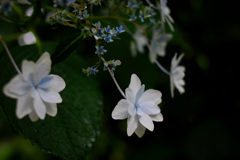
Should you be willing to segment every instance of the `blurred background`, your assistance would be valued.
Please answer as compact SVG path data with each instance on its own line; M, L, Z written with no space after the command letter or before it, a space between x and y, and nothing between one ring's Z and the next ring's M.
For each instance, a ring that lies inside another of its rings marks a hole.
M117 58L122 61L122 66L117 68L115 75L120 85L123 89L127 87L129 83L131 74L135 72L146 86L146 89L154 88L160 90L163 94L163 103L160 104L161 111L164 117L164 121L160 123L155 123L155 128L153 132L147 131L141 140L135 135L128 137L126 133L126 121L116 121L111 118L111 113L114 107L122 97L115 86L107 72L99 74L95 77L89 77L99 79L104 97L104 105L102 119L102 131L87 158L91 160L105 159L103 160L143 160L147 159L158 160L175 160L179 159L192 160L240 160L240 132L238 128L240 123L239 72L239 65L240 25L239 21L240 14L238 6L235 1L211 0L186 0L182 1L176 0L169 0L168 5L171 10L171 15L175 21L174 25L175 31L173 34L173 39L169 41L167 48L167 56L163 58L159 58L159 62L169 70L171 59L175 53L186 53L180 65L186 66L186 75L185 79L186 83L186 93L180 95L176 90L174 99L171 98L170 91L169 77L163 73L154 65L149 62L147 54L138 54L136 58L132 58L129 48L129 35L121 35L122 41L108 45L107 51L112 54L106 54L106 59ZM0 119L0 160L12 160L16 159L23 160L58 160L58 157L45 153L18 134L11 125L7 122L6 118L1 116ZM90 40L83 42L82 46L90 47L94 48L94 43ZM0 19L0 26L6 23ZM44 40L47 37L39 37ZM117 49L121 47L121 52Z

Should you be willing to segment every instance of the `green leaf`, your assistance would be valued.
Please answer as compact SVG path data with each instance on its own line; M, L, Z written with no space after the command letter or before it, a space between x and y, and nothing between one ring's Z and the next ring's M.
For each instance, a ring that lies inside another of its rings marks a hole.
M16 110L16 100L7 97L0 91L0 105L3 112L11 123L16 129L33 143L49 153L57 155L64 159L74 160L83 159L95 140L99 132L101 122L100 115L101 117L102 97L99 88L98 83L92 79L86 77L81 74L81 65L85 65L84 61L76 55L73 54L66 60L53 67L51 73L61 76L66 81L66 88L60 93L63 99L63 103L57 105L58 107L58 114L54 117L46 116L45 120L40 120L36 122L31 122L27 116L20 120L16 118L15 108ZM11 78L17 74L5 53L0 53L5 55L0 58L0 87L2 88ZM11 52L19 67L22 59L34 60L38 59L37 49L36 46L27 46L23 47L18 47Z
M51 57L53 64L54 65L60 62L65 59L76 49L79 44L80 40L81 42L82 34L77 33L79 34L77 34L75 35L68 38L69 39L64 40L61 42L59 44L56 48L55 52L53 53Z

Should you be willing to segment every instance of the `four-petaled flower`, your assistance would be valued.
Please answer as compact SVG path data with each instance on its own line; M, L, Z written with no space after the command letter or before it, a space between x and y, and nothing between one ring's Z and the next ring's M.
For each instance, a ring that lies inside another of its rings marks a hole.
M96 50L95 54L99 54L98 53L102 55L106 52L108 51L104 49L104 46L95 46L97 50Z
M185 67L183 66L178 66L178 64L179 64L181 60L184 55L182 53L177 59L177 55L176 53L172 60L171 65L170 80L171 96L174 97L174 87L176 87L179 91L181 94L185 92L184 88L182 87L185 85L185 81L183 79L185 75Z
M114 119L118 119L122 120L127 118L127 132L128 136L130 136L135 132L140 139L144 134L146 129L146 128L151 131L155 130L154 129L154 126L153 121L159 122L163 121L163 117L158 106L162 100L161 101L161 96L162 96L161 92L156 90L151 89L147 90L144 93L145 85L141 85L141 81L134 73L131 77L131 81L129 86L125 91L126 95L126 99L121 99L118 103L114 109L112 113L112 118Z
M167 43L172 37L172 35L170 34L163 34L159 32L161 31L157 30L154 30L153 33L153 38L152 38L149 50L150 50L150 59L153 63L157 58L157 55L161 56L165 56L165 51Z
M58 92L62 91L65 87L65 82L62 78L57 75L51 74L49 75L51 67L51 62L49 53L45 52L38 60L36 63L30 61L24 60L22 63L22 74L17 75L11 79L9 83L4 86L3 91L5 95L15 99L17 99L16 114L19 119L23 118L24 116L29 115L30 121L37 121L39 118L43 120L46 114L52 116L56 116L57 112L57 103L62 103L62 98Z

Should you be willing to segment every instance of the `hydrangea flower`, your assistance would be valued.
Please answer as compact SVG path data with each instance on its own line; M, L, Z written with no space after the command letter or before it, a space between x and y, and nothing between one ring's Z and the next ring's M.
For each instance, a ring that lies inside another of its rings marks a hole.
M144 35L142 30L138 29L135 33L134 35L133 33L133 38L135 41L135 42L133 41L131 42L130 47L131 51L133 56L136 56L136 47L137 49L140 53L142 53L144 52L144 46L148 45L147 44L147 39L145 35Z
M172 60L171 64L170 75L170 84L171 92L171 96L174 97L174 87L176 87L179 91L181 94L185 92L184 88L182 87L185 85L185 81L183 79L185 75L185 67L183 66L178 66L178 64L179 64L181 60L184 55L182 53L177 59L177 55L176 53Z
M174 31L174 29L172 25L173 22L174 24L174 21L170 15L170 10L167 5L167 0L160 0L160 4L158 4L158 7L160 11L162 18L163 24L166 20L171 30Z
M9 83L4 86L3 91L5 95L12 98L17 99L16 114L19 119L20 119L28 115L31 121L37 121L39 118L43 120L46 114L54 117L57 113L57 103L61 103L62 99L59 93L61 91L65 88L65 82L60 76L52 74L49 75L51 67L51 62L49 53L45 52L35 63L31 61L24 60L22 63L22 74L17 75L11 79Z
M94 46L96 47L96 51L95 54L99 54L98 53L102 55L106 52L108 51L104 49L104 46Z
M165 51L168 40L169 40L173 37L172 36L171 34L166 34L160 33L160 31L158 30L154 30L153 32L153 36L151 42L149 50L150 50L150 59L153 63L156 59L158 54L160 56L165 56Z
M153 121L159 122L163 121L163 117L158 106L161 102L161 97L162 95L160 91L155 90L151 89L147 90L144 93L145 85L141 85L141 80L136 76L138 75L132 74L131 79L129 86L125 91L126 95L126 99L121 99L115 107L112 113L112 118L118 120L127 119L127 132L128 136L130 136L135 132L138 137L140 138L144 135L146 128L151 131L155 130L154 129L154 126Z
M28 31L30 32L25 33L20 36L19 36L18 40L18 44L21 46L33 44L37 43L36 42L36 38L33 33L34 32Z

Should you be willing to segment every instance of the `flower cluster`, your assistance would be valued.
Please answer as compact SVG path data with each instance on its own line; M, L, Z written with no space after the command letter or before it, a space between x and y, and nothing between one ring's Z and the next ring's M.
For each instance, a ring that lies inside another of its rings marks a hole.
M102 23L98 22L92 25L95 27L91 29L92 33L97 41L99 39L104 39L105 42L110 43L108 42L113 42L113 39L118 39L120 34L124 32L126 32L124 31L122 26L114 28L111 29L110 26L109 26L102 28L101 29L101 24Z
M97 62L93 65L81 70L85 76L95 75L99 72L99 68L103 63L103 70L109 72L116 86L124 98L119 101L112 112L112 118L118 120L127 119L127 135L130 136L134 133L141 138L145 133L146 129L154 131L154 122L160 122L164 120L159 107L162 95L160 91L152 89L145 90L145 85L141 84L140 80L136 74L132 74L128 88L123 92L117 82L114 73L116 67L121 65L121 60L105 60L104 55L107 52L106 45L113 42L120 37L120 34L126 31L133 37L130 43L130 49L133 56L137 56L137 52L143 53L148 50L150 62L154 63L164 72L169 76L171 96L174 97L174 89L176 88L181 94L185 92L184 85L185 67L179 65L183 55L182 53L178 58L176 53L172 59L170 71L166 70L158 61L158 58L163 58L166 54L166 50L167 44L172 37L172 34L166 32L165 24L168 24L169 28L174 31L173 25L174 21L170 15L170 10L167 6L167 0L159 0L153 4L148 0L144 2L136 0L118 1L122 4L112 8L108 6L109 12L99 9L97 14L93 12L93 5L101 5L101 0L54 0L54 14L48 19L51 24L60 24L74 28L74 32L76 30L82 34L77 38L83 38L94 37L95 53L98 58ZM63 102L59 92L63 90L66 85L64 80L59 76L50 74L51 64L50 55L46 52L35 62L24 60L22 63L22 72L16 67L19 74L12 78L9 83L5 85L3 91L6 96L17 99L16 112L17 117L20 119L28 115L31 121L43 120L47 114L51 116L56 116L57 112L57 104ZM7 14L11 11L13 3L30 4L29 0L2 0L0 3L0 13ZM19 37L19 45L23 45L37 43L38 38L34 31L27 32ZM76 39L68 43L62 54L69 55L68 50L72 50L79 41ZM109 15L99 16L93 16L102 12L109 13ZM102 27L100 20L104 23L111 19L109 23L106 23L106 27ZM112 26L112 19L117 19L117 25ZM127 12L121 13L117 13L123 10Z
M17 99L17 103L16 114L19 119L20 119L28 115L31 121L37 121L39 118L43 120L47 114L54 117L57 113L57 103L61 103L62 99L59 93L61 91L65 88L66 85L63 79L57 75L51 74L49 75L51 68L51 62L49 53L45 52L38 60L36 63L30 61L24 60L22 63L22 74L16 76L11 79L9 83L5 85L3 90L4 94L12 98Z
M131 15L129 20L132 21L136 20L138 18L142 21L140 22L144 22L144 19L149 18L150 18L150 21L156 21L150 17L152 17L156 14L152 8L148 7L141 7L142 5L135 0L129 0L127 6L128 7L130 11L129 11ZM135 14L139 13L138 14L138 15Z

